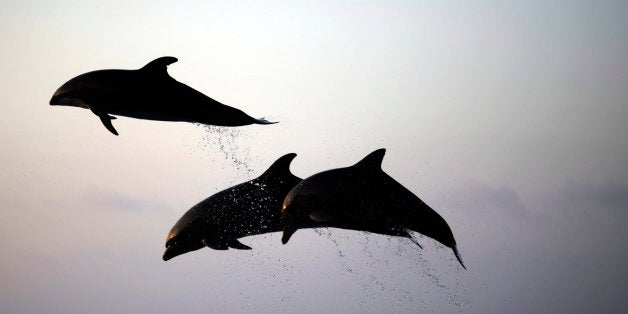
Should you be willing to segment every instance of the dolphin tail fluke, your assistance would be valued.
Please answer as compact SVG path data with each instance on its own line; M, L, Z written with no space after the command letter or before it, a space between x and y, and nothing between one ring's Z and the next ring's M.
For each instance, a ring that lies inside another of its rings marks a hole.
M100 114L99 117L104 126L112 133L117 136L119 134L118 133L112 124L111 120L116 119L117 118L106 114Z
M245 250L251 250L252 248L240 242L236 239L232 239L227 243L228 247L236 249Z
M460 254L458 250L456 245L454 244L452 248L457 259L460 263L462 267L466 270L466 268L463 262Z
M265 119L266 118L261 118L259 119L253 119L255 124L264 124L262 125L269 124L273 124L278 123L278 121L276 122L271 122Z

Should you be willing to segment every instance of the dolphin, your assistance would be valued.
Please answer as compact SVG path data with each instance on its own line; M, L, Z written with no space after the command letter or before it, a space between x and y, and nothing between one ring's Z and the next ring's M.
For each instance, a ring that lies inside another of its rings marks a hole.
M251 248L237 239L248 236L281 231L280 219L282 202L285 196L301 179L291 173L289 167L296 154L290 153L279 158L260 176L252 180L237 185L217 193L211 196L194 206L185 213L172 228L167 237L166 244L166 249L163 255L165 261L182 254L202 248L206 246L216 250L225 250L229 248L247 250Z
M137 70L125 70L113 69L88 72L71 79L56 90L50 101L50 105L55 105L79 107L88 109L98 116L107 130L116 135L119 135L112 123L115 115L125 116L134 118L164 121L180 121L221 126L240 126L254 124L271 124L276 122L270 122L264 119L255 119L238 109L227 106L176 80L167 73L167 66L177 61L177 58L166 56L154 60Z
M411 238L408 231L414 231L427 236L452 249L458 261L466 269L458 250L452 231L444 219L424 202L382 170L381 165L386 149L377 149L353 166L325 171L304 179L291 189L283 201L281 217L281 223L283 230L282 243L286 244L294 232L303 226L314 222L342 228L380 233Z

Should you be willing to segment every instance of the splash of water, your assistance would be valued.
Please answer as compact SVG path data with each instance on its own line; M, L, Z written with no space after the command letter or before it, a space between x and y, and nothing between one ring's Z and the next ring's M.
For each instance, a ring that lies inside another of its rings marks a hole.
M364 232L364 236L360 241L362 250L356 254L365 254L364 258L355 258L355 252L346 253L341 242L349 242L349 236L341 237L328 228L313 229L316 234L331 241L337 249L337 253L344 269L355 277L363 291L363 298L360 305L365 310L369 308L368 300L377 300L387 296L397 299L393 307L399 310L411 308L418 312L418 306L422 306L424 310L429 310L424 300L424 296L420 290L403 288L400 284L409 280L420 282L428 282L438 291L438 295L445 296L448 304L456 307L458 312L462 312L470 303L465 297L466 291L460 281L461 271L457 264L443 260L438 264L451 266L456 269L455 273L439 273L437 268L424 258L422 250L417 246L418 242L417 236L423 240L428 239L419 234L413 234L413 241L404 238L385 236L388 244L380 245L383 236ZM391 267L391 259L382 257L380 253L389 254L391 248L395 248L392 252L397 263L404 260L408 263L411 269L409 273L419 275L419 277L409 276L395 273L390 269L398 269L399 265ZM448 256L448 248L436 245L436 250L441 252L440 256ZM435 290L424 287L427 291ZM361 265L356 264L356 259ZM360 266L369 267L365 269Z
M244 178L249 177L254 173L254 169L250 168L251 158L250 146L246 144L251 142L251 136L245 128L238 128L217 126L209 125L197 124L197 126L202 128L206 131L202 136L202 141L201 146L204 150L208 148L213 149L217 148L223 159L232 163L232 165L228 165L229 169L234 167ZM234 182L240 178L232 178Z

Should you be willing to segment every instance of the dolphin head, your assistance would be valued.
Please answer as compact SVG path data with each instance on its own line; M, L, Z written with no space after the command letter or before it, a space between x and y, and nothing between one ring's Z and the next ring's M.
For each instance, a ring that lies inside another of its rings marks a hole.
M138 88L146 88L142 84L150 85L156 82L147 78L152 77L162 77L167 76L167 66L177 61L177 58L167 56L158 58L150 62L138 70L122 70L114 69L91 71L72 78L56 90L50 101L50 105L72 106L76 107L89 108L88 105L93 101L102 103L103 101L111 101L113 97L123 98L128 97L129 93Z
M205 246L204 241L205 240L195 237L194 232L190 232L189 230L182 230L184 231L176 234L172 232L169 235L166 242L166 249L163 255L163 260L167 261L172 258L185 253L203 248Z
M284 199L282 206L281 221L281 225L283 230L282 243L286 244L294 232L301 228L305 228L314 227L319 224L326 225L335 219L341 211L343 201L342 194L343 189L341 181L335 180L337 173L331 170L317 174L302 181L291 189Z
M203 248L206 244L207 232L212 229L209 222L202 209L197 205L186 212L177 222L172 228L167 237L166 244L165 243L166 249L163 255L163 260L166 261L172 258L185 253Z
M280 223L283 230L282 241L283 245L287 243L292 235L302 226L307 218L308 213L307 206L308 202L303 200L305 197L299 195L299 189L297 185L287 194L282 206Z
M85 75L81 75L74 78L65 83L55 91L49 103L52 106L70 106L75 107L88 108L88 105L83 101L81 96L83 88L82 88L85 84L86 79Z
M127 90L131 84L131 79L133 79L133 75L129 76L132 71L126 70L99 70L82 74L71 79L65 83L55 91L49 103L53 106L66 106L79 107L88 109L95 103L101 104L106 102L116 95Z

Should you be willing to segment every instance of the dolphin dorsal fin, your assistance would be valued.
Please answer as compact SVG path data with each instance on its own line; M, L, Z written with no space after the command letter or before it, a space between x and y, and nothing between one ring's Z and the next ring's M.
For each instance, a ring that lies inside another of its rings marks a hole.
M290 171L290 165L292 161L296 157L296 153L289 153L284 155L276 160L260 177L264 176L281 174L285 174L294 175Z
M387 149L382 148L372 152L365 157L364 158L354 165L354 167L367 168L371 168L380 169L381 171L381 166L386 150Z
M167 74L167 66L178 61L178 59L174 57L168 56L164 56L166 57L161 57L154 60L150 62L140 69L140 70L152 72L160 73L162 72Z

